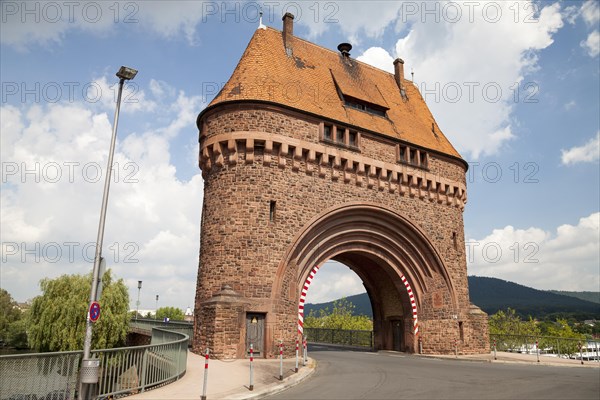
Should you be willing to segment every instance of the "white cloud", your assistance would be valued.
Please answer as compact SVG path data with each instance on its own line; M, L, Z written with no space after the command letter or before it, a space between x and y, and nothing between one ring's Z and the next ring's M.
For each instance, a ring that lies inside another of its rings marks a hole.
M197 28L199 23L211 19L221 18L226 7L224 2L164 1L153 1L141 2L121 1L101 2L88 0L75 2L2 2L3 21L1 27L0 41L21 51L28 51L31 44L50 45L61 45L67 35L79 32L89 33L97 36L104 35L117 35L118 29L123 26L153 33L169 39L182 35L189 43L194 44L198 41ZM228 15L231 20L243 16L239 10L236 16ZM218 8L213 15L213 7Z
M324 34L331 29L338 28L348 36L348 40L354 45L362 44L363 37L373 38L380 37L386 28L396 20L403 7L403 1L352 1L345 0L333 2L304 2L292 3L300 6L299 12L294 11L290 4L286 4L292 13L296 14L295 23L309 27L309 40ZM272 22L277 23L277 19Z
M566 111L570 111L572 109L577 106L577 104L575 100L572 100L568 102L564 105L564 107Z
M591 27L596 26L600 21L600 3L596 0L587 0L581 8L581 14L583 18L587 25Z
M580 43L581 47L585 49L588 55L593 58L598 56L600 53L600 33L597 29L589 34L586 40Z
M600 276L598 268L600 264L599 244L600 240L600 213L596 212L580 219L577 225L560 225L553 235L538 228L516 229L511 226L495 230L485 238L467 240L467 258L469 275L494 277L541 289L576 290L597 291L600 284Z
M441 5L437 15L427 15L425 3L413 3L417 8L413 16L402 15L402 20L408 18L409 33L398 40L393 54L389 55L388 60L397 56L405 59L405 70L414 69L416 82L442 128L454 145L469 158L495 154L509 141L515 138L511 116L517 102L524 102L523 95L532 93L527 89L535 88L535 82L525 82L524 77L538 67L536 53L552 44L552 35L563 26L559 3L542 7L534 23L524 23L525 10L536 9L527 2L519 2L521 18L515 23L514 6L509 2L493 2L494 7L471 8L471 15L467 3L454 3L455 9L445 9L446 5ZM373 50L369 49L360 58L364 61L380 66L385 57L380 49ZM502 15L497 21L495 15ZM455 13L457 8L462 14Z
M582 162L595 162L599 160L600 156L600 132L599 130L595 138L590 139L587 143L582 146L574 147L567 150L561 150L562 154L561 159L562 164L567 165L574 164Z
M327 261L319 270L316 275L309 288L306 301L314 304L326 302L353 295L366 292L364 286L360 278L346 266L335 261Z
M364 53L356 58L360 61L368 63L380 69L393 73L394 69L393 63L394 59L386 50L380 47L372 47L367 49Z
M59 104L24 106L20 109L9 105L0 108L2 128L2 191L1 195L2 285L19 301L38 295L39 288L36 282L45 277L54 277L66 273L89 273L91 267L111 131L112 115L97 111L89 103ZM125 128L120 129L108 207L103 254L116 276L124 278L130 287L131 298L134 303L137 280L143 279L142 302L148 308L154 308L154 294L161 294L161 303L185 308L194 301L198 254L201 204L203 183L199 172L187 181L179 179L171 159L170 146L184 127L193 126L196 115L203 105L199 97L188 97L181 91L175 98L169 94L161 99L144 99L143 104L161 104L148 122L152 128L138 133L127 133Z

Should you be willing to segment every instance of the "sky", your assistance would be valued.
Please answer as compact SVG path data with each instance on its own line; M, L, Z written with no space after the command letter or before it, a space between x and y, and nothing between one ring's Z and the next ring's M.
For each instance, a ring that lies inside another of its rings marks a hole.
M102 254L116 277L123 278L130 292L130 306L134 309L141 279L140 309L152 309L159 294L158 306L193 307L197 275L203 182L197 163L198 137L195 119L227 80L259 24L258 9L263 11L263 24L281 30L284 12L295 14L294 35L334 50L341 41L353 44L352 57L393 73L393 59L403 57L407 78L413 78L443 131L470 166L467 176L468 203L464 213L468 275L490 276L541 289L600 291L600 81L600 14L598 1L496 1L444 2L402 1L172 1L2 1L0 33L1 126L1 255L0 286L21 302L40 294L40 279L91 272L117 92L116 72L122 64L140 71L124 88ZM314 304L365 291L359 278L342 265L328 260L318 272L306 300Z

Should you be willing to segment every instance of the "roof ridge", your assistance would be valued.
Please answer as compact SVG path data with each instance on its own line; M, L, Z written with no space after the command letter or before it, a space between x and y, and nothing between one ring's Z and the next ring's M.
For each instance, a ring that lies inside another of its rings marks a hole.
M303 38L299 36L293 35L294 39L300 40L310 45L332 53L336 55L340 54L338 51L322 46ZM395 75L392 73L387 71L352 57L350 57L352 60L372 69L385 73L393 77ZM269 29L282 34L282 31L272 27L268 26L267 25L267 29Z

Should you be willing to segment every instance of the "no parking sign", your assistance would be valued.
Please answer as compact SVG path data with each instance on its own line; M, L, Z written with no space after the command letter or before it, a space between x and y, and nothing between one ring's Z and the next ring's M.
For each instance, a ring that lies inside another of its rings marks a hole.
M92 322L96 322L99 318L100 314L100 305L97 301L93 301L90 306L89 313L89 317Z

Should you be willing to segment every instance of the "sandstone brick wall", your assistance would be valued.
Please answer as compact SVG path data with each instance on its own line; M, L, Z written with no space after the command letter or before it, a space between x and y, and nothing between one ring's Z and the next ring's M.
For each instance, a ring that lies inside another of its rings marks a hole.
M216 352L225 357L242 357L245 331L243 312L267 312L267 357L276 354L276 343L280 338L291 344L295 340L299 291L302 279L296 265L286 265L281 276L277 275L294 239L309 221L327 209L351 203L380 204L411 222L423 232L443 262L452 286L439 274L421 277L429 289L428 293L417 293L424 352L447 353L453 351L447 340L459 334L458 321L463 322L463 352L480 351L487 343L473 340L483 328L485 317L472 318L468 295L462 210L466 199L464 167L458 162L442 155L429 154L428 170L403 166L397 162L395 144L361 133L360 152L351 152L319 140L319 120L268 107L264 109L241 107L224 107L205 116L201 136L201 163L205 182L196 309L197 322L193 345L195 352L207 345L214 347ZM249 302L243 311L204 305L222 289L225 283ZM406 296L400 306L387 300L386 305L398 310L385 310L381 317L404 314L407 331L411 330L409 304ZM415 350L416 340L407 332L406 344L411 351ZM387 294L380 294L383 302Z

